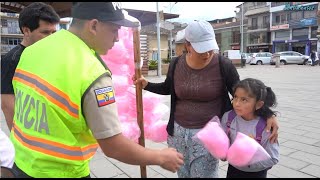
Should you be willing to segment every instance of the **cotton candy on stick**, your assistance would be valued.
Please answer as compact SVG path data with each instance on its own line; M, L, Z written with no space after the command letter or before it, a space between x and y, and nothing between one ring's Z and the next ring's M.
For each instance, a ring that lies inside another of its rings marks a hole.
M220 159L226 159L228 150L230 144L228 136L226 134L219 124L220 124L220 119L216 116L206 124L204 128L199 131L194 137L195 138L199 139L200 141L204 146L215 158Z
M119 42L116 42L113 48L108 51L107 55L100 56L105 62L112 73L112 78L118 110L119 118L123 128L123 134L128 138L136 141L136 137L139 137L141 132L136 130L138 126L137 123L136 96L135 88L132 87L133 83L131 78L135 73L134 53L133 40L133 32L131 28L122 27L119 31ZM168 107L164 108L160 98L161 96L153 93L147 92L143 98L144 129L148 135L146 138L156 142L161 142L166 140L167 133L165 129L167 122L160 121L161 117L168 111ZM135 122L135 126L131 124Z
M228 150L227 159L227 160L231 165L240 167L247 166L254 163L261 161L267 160L267 159L271 158L270 156L260 144L255 140L244 134L240 132L238 132L235 140Z

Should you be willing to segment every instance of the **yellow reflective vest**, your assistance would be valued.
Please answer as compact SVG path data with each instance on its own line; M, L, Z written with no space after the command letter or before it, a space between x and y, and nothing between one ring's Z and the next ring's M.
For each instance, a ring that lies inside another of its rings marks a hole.
M106 75L110 75L110 72L99 56L92 50L80 39L69 31L61 30L49 36L26 48L21 57L13 79L13 84L15 95L15 102L14 125L10 135L16 151L16 157L15 162L17 166L30 176L39 178L44 177L84 177L90 174L89 162L97 150L98 145L86 123L82 110L82 103L84 96L89 89L92 83L100 77Z

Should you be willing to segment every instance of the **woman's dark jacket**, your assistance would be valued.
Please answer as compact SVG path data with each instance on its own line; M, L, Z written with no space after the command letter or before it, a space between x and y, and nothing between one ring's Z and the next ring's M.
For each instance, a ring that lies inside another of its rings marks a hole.
M180 56L171 60L168 71L167 76L164 82L160 83L153 83L149 82L147 86L144 89L151 92L158 94L165 95L171 95L171 103L170 116L168 124L166 129L169 135L173 136L174 120L174 115L176 103L177 95L176 97L174 86L174 72L176 65L178 61L181 56ZM232 107L228 92L232 95L232 89L235 84L239 81L239 75L235 67L229 59L219 55L219 62L221 74L221 76L224 82L226 88L224 89L225 103L222 105L226 108L221 109L224 111L220 114L223 115L225 111L226 112L232 109Z

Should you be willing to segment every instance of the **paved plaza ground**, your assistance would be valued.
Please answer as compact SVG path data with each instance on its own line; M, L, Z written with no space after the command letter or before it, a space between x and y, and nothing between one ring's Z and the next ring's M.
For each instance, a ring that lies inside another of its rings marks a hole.
M280 160L278 164L268 171L268 178L320 178L320 83L320 66L286 65L279 68L270 65L256 66L248 65L244 68L238 68L241 80L248 77L257 78L263 81L266 85L271 87L277 95L278 105L276 109L279 113L278 119L280 126L279 132L280 154ZM103 178L119 178L140 177L140 166L128 165L104 156L100 148L90 163L92 177ZM151 178L176 178L177 174L164 170L157 166L147 166L147 177ZM166 76L158 77L155 72L151 72L147 79L153 82L160 82L164 80ZM153 148L162 148L167 147L166 143L154 143L147 140L146 147ZM219 177L226 177L227 163L220 161L220 166ZM1 128L8 134L3 114L1 116ZM163 102L170 108L170 96L163 96ZM167 113L162 119L167 122L169 114Z

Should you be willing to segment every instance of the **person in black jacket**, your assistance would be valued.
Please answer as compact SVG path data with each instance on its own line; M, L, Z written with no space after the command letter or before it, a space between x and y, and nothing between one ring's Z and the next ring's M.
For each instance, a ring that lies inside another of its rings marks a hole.
M143 88L148 91L163 95L171 95L171 101L170 118L167 126L168 138L167 142L170 147L174 147L184 155L184 164L178 171L178 178L200 178L209 177L213 178L218 177L219 160L214 158L204 147L202 144L192 138L198 131L202 128L215 116L221 118L224 113L232 109L229 93L232 94L234 85L240 80L238 72L230 60L219 55L219 48L215 39L214 31L211 25L206 21L193 21L185 28L185 45L187 52L176 58L171 60L165 81L161 83L156 83L148 82L143 76L137 80L133 76L134 84L141 83ZM272 137L277 139L277 131L278 127L276 118L271 118L269 121L269 130L272 123L274 137Z

